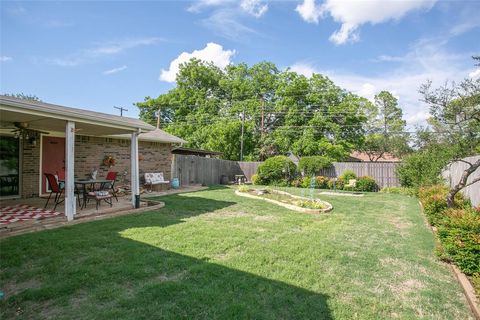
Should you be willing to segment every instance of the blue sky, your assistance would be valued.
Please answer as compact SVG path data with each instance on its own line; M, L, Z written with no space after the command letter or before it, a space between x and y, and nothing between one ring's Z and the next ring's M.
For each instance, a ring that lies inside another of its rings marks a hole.
M173 80L178 64L194 56L209 60L222 67L230 63L246 62L250 65L263 60L273 61L279 68L290 68L307 76L314 72L326 74L342 87L369 98L381 90L389 90L396 95L410 125L423 122L429 111L418 99L418 87L428 79L439 85L449 80L480 76L480 68L474 67L471 55L480 54L480 1L400 0L341 1L331 0L268 1L264 0L203 0L199 1L80 1L37 1L33 2L1 1L0 93L32 93L47 102L116 114L115 105L128 108L126 115L136 117L138 113L132 103L142 101L145 96L158 96L174 86Z

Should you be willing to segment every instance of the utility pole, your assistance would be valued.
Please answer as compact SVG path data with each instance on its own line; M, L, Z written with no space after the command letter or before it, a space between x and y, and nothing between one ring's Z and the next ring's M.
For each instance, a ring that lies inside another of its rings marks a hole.
M160 127L160 108L159 110L155 112L155 116L157 117L157 129L161 128Z
M261 108L261 135L263 138L264 134L264 106L265 100L262 94L261 98L260 98L262 103Z
M120 110L120 116L123 116L123 111L128 111L128 109L121 107L117 107L115 106L113 107L119 110Z
M241 129L241 133L240 156L240 161L243 161L243 153L244 135L244 131L245 113L245 107L243 107L242 118Z

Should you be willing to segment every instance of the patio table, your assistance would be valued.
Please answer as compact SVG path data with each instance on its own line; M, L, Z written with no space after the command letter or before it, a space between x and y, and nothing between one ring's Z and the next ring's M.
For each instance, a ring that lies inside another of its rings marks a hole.
M95 191L95 185L98 184L101 186L107 183L111 183L112 181L113 180L101 179L76 179L74 180L75 188L79 194L81 193L83 198L83 202L80 208L81 209L85 208L87 204L87 194L88 196L87 186L91 186L92 191ZM79 190L78 186L80 186L82 190ZM60 182L64 182L64 180L59 180Z

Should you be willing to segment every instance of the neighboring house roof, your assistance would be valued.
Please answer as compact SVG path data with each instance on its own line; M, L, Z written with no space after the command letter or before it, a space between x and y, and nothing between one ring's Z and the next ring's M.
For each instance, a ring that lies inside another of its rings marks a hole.
M190 155L205 156L209 155L210 156L215 156L222 155L222 153L208 150L199 149L182 147L177 147L172 150L172 153L175 154Z
M170 134L158 128L154 130L149 132L139 134L139 138L138 136L139 141L146 141L164 143L171 143L169 144L178 143L182 144L188 142L180 138ZM112 135L111 137L113 138L130 139L130 135L126 134L121 134L123 135Z
M356 151L352 152L347 160L349 162L367 162L371 161L367 153L363 152ZM381 162L399 162L402 161L398 158L389 153L385 153L376 161ZM375 159L377 158L376 156Z
M139 140L144 141L162 142L167 143L186 143L188 142L180 138L170 134L158 128L154 130L146 133L141 133L139 136Z
M31 123L31 128L55 131L61 131L65 130L65 121L72 121L76 123L76 128L83 131L78 134L111 134L141 130L142 131L152 131L154 127L138 119L97 112L76 108L67 107L43 102L16 98L8 96L0 95L0 118L2 122L9 122L14 121Z

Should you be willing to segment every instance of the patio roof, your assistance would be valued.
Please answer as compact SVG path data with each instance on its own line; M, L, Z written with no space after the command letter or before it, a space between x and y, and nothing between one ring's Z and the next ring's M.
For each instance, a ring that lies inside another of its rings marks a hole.
M109 135L126 133L130 133L136 131L152 131L154 127L140 120L132 118L68 107L37 101L26 100L2 95L0 95L0 118L2 123L17 122L24 122L28 123L28 127L32 129L50 131L65 131L65 121L72 121L76 123L76 129L80 135Z

